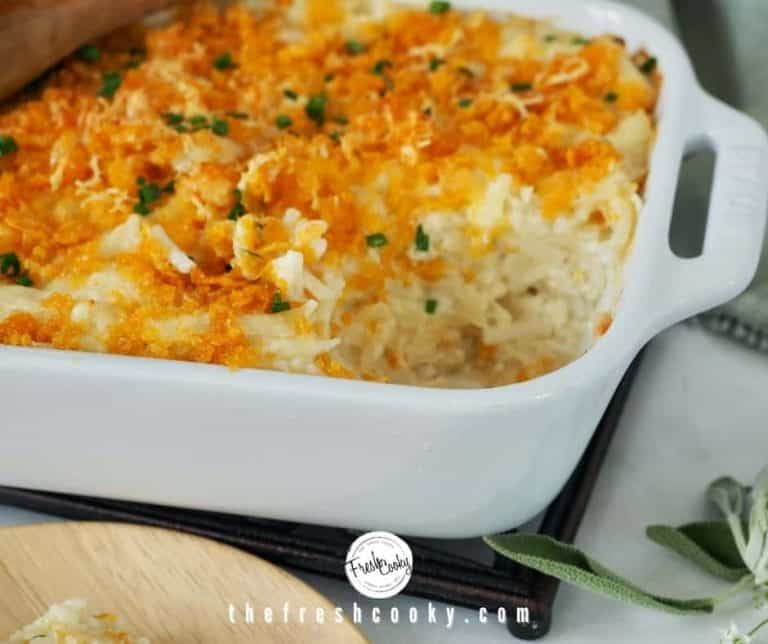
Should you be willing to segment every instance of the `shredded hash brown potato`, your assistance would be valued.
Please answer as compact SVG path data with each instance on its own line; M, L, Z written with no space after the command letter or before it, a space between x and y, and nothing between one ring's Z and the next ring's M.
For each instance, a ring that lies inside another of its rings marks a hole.
M84 47L1 112L0 126L0 342L298 372L430 386L483 387L522 381L553 370L580 356L609 327L622 284L622 268L633 239L654 131L652 117L661 76L652 57L628 52L620 39L609 36L586 39L540 21L456 10L441 2L403 9L377 0L275 0L221 7L203 3Z
M67 601L51 606L46 614L13 635L5 643L60 644L151 644L147 638L134 638L120 629L115 615L105 613L92 615L88 610L86 602L79 600L67 600Z

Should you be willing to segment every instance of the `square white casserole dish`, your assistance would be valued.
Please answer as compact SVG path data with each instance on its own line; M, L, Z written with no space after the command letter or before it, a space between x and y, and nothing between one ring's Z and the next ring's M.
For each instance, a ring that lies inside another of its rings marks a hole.
M765 224L768 195L768 144L761 126L702 92L681 46L671 34L643 14L624 6L597 0L465 0L456 7L507 11L553 20L562 27L592 35L610 33L624 37L630 50L644 47L658 58L664 81L658 109L658 134L633 251L625 270L625 289L611 329L587 354L564 368L531 381L492 389L440 390L252 370L233 372L223 367L136 358L0 346L2 409L0 431L0 484L242 513L287 520L372 529L381 528L411 535L461 537L492 533L518 525L541 511L555 496L576 465L624 371L641 346L663 328L733 297L747 286L756 269ZM669 250L668 233L680 162L687 150L713 147L717 159L704 252L699 258L680 260Z

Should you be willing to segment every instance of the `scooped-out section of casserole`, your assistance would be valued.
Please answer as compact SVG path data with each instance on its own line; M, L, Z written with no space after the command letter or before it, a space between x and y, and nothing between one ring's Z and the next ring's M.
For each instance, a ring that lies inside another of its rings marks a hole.
M147 638L135 638L120 628L117 617L108 613L91 614L85 601L73 599L51 606L45 615L18 631L5 641L5 644L23 643L46 644L151 644Z
M0 339L2 343L182 360L439 387L483 387L514 383L551 371L579 357L609 328L622 286L623 267L633 239L654 133L653 112L661 77L654 58L627 50L620 39L608 35L589 39L538 20L455 10L447 1L404 7L373 0L275 0L220 6L202 3L83 47L0 112Z

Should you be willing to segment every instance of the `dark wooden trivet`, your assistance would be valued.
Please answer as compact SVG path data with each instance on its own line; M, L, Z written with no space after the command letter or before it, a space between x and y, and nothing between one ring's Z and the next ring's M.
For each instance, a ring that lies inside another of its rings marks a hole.
M277 564L337 579L346 579L344 568L347 550L352 540L349 530L336 528L275 521L228 514L5 487L0 487L0 503L71 519L127 522L171 529L213 539L253 553ZM553 604L559 584L557 580L497 557L490 566L424 544L411 542L414 559L414 572L405 594L472 608L486 607L490 611L503 605L508 613L507 625L512 635L525 640L537 640L550 630ZM635 360L620 384L577 468L559 495L547 509L538 532L571 543L576 534L640 363L642 353ZM529 608L529 623L516 623L517 608Z

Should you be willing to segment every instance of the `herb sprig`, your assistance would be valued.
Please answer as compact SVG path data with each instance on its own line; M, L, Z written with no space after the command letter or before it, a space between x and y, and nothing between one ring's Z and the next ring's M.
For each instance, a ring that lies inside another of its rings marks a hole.
M712 597L692 599L676 599L649 593L619 576L575 547L542 535L518 533L486 537L485 542L500 555L528 567L591 591L646 607L678 614L695 614L710 613L739 593L751 590L758 606L764 605L768 599L768 466L760 472L750 489L730 477L723 477L713 482L707 489L708 500L722 513L724 521L690 523L679 527L656 525L647 527L647 536L656 543L670 550L711 575L735 583L724 592ZM731 643L746 642L768 624L766 619L749 632L745 640L732 625L722 641Z

